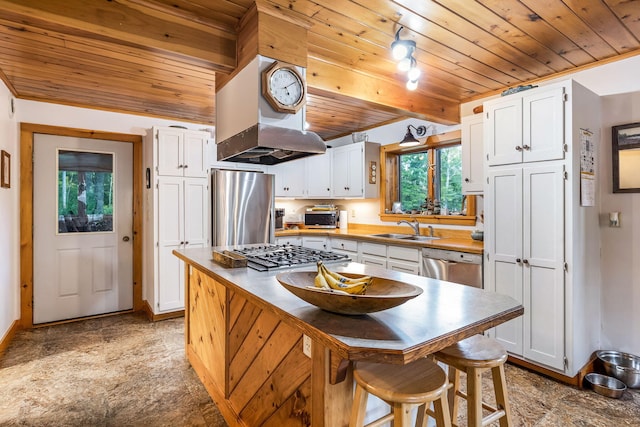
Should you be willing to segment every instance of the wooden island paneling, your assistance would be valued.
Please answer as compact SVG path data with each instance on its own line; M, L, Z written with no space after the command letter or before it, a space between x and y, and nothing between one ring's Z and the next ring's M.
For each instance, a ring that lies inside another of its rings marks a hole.
M509 297L465 286L348 262L334 265L336 271L347 271L407 281L424 289L423 294L396 308L362 316L345 316L326 312L308 304L287 291L277 282L276 275L283 271L260 272L245 268L226 269L212 261L212 248L175 250L174 253L186 263L185 318L185 345L188 359L230 426L319 426L334 427L347 426L352 397L351 361L367 360L397 364L404 364L425 356L453 343L521 315L523 307ZM303 335L308 335L312 342L311 359L303 352Z

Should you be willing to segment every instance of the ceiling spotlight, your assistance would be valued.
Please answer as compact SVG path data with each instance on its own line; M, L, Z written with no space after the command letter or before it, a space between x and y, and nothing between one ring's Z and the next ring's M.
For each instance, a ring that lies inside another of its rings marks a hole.
M406 72L410 70L412 61L410 57L405 57L399 61L397 66L398 70L402 72Z
M416 80L408 80L406 84L406 88L411 91L413 91L417 89L418 85L418 81Z
M412 54L416 47L415 41L411 40L400 40L400 33L404 27L401 26L396 33L395 38L391 45L392 55L395 60L400 60L404 58L408 57Z
M411 61L411 65L409 69L408 70L407 76L410 81L417 81L420 76L421 72L419 68L417 68L417 64L414 58L412 56Z

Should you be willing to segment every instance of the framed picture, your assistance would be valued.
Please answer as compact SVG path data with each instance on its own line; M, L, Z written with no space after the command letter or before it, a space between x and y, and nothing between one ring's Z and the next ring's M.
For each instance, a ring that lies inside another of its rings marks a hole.
M10 179L11 175L10 164L10 154L2 149L0 152L0 187L6 188L10 188Z
M625 193L640 192L640 122L612 127L612 156L613 190L614 193Z

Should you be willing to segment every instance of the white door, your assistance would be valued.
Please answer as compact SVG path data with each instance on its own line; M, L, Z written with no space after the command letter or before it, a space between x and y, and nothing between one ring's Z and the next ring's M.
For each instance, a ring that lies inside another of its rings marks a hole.
M506 98L494 103L487 104L485 108L485 119L484 126L486 151L488 155L488 166L507 164L520 163L522 159L522 100L518 97L506 97Z
M500 168L489 168L489 182L487 190L488 197L485 207L485 250L488 255L485 279L485 289L509 296L523 304L522 251L522 168L504 169ZM523 320L521 316L495 327L492 336L497 340L510 352L517 355L523 355Z
M564 157L564 87L558 87L546 90L539 90L528 96L523 96L523 161L528 162L560 159Z
M132 226L133 211L132 158L133 149L130 143L49 135L36 134L34 138L34 227L33 231L34 249L34 316L33 323L37 324L131 309L133 305Z
M524 357L560 370L564 368L565 344L564 329L565 307L564 274L564 169L561 164L524 168L523 173L524 212L523 217L524 222L523 267L524 271L523 296L523 304L525 308L524 323Z

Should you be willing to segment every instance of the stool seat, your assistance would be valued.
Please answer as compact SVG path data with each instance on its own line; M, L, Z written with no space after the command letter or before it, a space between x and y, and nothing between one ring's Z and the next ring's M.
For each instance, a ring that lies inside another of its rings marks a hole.
M496 341L482 335L476 335L458 342L440 351L435 354L436 358L449 365L460 366L464 371L466 367L484 368L492 368L504 364L508 357L507 353L501 345Z
M446 373L432 360L422 358L405 365L395 365L360 361L354 364L353 375L356 385L353 405L349 427L362 427L364 421L368 394L374 395L386 402L392 407L391 413L382 417L367 426L378 426L388 421L394 420L394 426L400 427L409 426L409 414L412 407L419 406L415 426L427 426L427 414L434 416L438 427L451 427L450 414L447 403L447 395L448 383ZM434 405L434 412L427 409L432 401Z
M508 401L505 377L504 366L508 356L506 351L497 341L482 335L476 335L461 341L433 354L435 359L449 365L449 379L451 390L448 395L450 411L453 425L457 425L458 397L467 399L467 421L469 427L482 427L499 420L500 427L508 427L512 425L510 409ZM482 394L482 373L491 370L496 402L496 407L490 406L483 401ZM460 392L460 372L465 372L467 376L467 393ZM488 416L483 416L483 409L489 411Z

